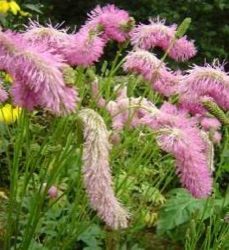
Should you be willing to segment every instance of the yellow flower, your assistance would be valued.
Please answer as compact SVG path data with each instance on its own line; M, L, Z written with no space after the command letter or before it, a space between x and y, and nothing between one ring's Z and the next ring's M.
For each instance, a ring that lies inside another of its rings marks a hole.
M4 107L0 108L0 122L6 123L7 124L11 124L15 122L18 118L19 117L21 112L21 108L17 107L13 108L13 106L9 104L6 104Z
M11 1L9 2L11 11L15 16L20 10L20 8L18 4L14 1Z
M6 1L0 1L0 12L5 13L9 11L10 7L8 2Z
M18 4L14 1L9 1L3 0L5 1L0 1L0 12L4 13L8 13L6 12L11 11L15 16L19 11L20 13L20 8Z
M5 77L5 81L9 83L13 83L13 81L12 77L8 74L6 74Z

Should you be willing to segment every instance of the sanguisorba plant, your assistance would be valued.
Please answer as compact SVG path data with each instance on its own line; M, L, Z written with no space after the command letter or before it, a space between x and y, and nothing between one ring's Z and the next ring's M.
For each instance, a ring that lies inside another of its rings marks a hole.
M43 26L35 21L31 21L24 31L0 30L0 66L2 78L0 86L0 100L2 104L0 111L1 138L0 144L2 185L5 191L1 192L2 205L0 205L0 226L3 249L76 249L82 233L94 223L98 222L96 215L104 222L105 242L107 249L111 249L115 239L109 240L109 229L116 230L123 235L125 231L133 234L145 227L149 221L155 226L147 210L152 210L156 220L168 191L178 186L176 175L182 185L192 195L190 199L207 201L216 195L223 197L217 183L224 163L214 164L214 145L218 146L223 138L221 132L228 133L229 118L225 115L229 108L229 77L217 59L213 63L202 66L193 65L188 71L172 71L166 62L167 56L177 61L186 61L197 54L197 50L193 41L188 40L184 35L190 23L190 19L185 19L179 28L175 25L165 26L165 20L150 19L148 24L135 25L134 19L125 11L111 5L103 7L98 6L89 14L86 23L74 34L58 26L54 27L50 24ZM111 41L118 42L119 50L113 62L109 63L101 61L105 46ZM203 245L210 247L218 242L224 244L223 240L228 233L228 225L221 222L224 226L224 232ZM165 53L161 59L152 51L156 47L162 49ZM199 245L198 237L193 244L188 237L186 247ZM128 44L132 46L132 50L124 51ZM114 172L114 185L111 179ZM152 176L145 174L146 169ZM89 203L96 214L91 211ZM93 67L98 62L98 68Z

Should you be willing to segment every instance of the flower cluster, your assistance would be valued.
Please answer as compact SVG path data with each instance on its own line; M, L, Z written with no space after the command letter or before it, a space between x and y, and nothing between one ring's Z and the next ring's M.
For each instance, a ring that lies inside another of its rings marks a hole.
M188 74L184 76L180 84L180 88L179 93L180 91L181 100L189 101L189 103L199 103L202 97L210 97L221 107L227 111L229 108L229 78L228 74L224 71L223 67L217 60L211 65L207 64L203 67L195 65L194 64L193 68L187 71Z
M131 41L134 47L143 49L148 50L155 47L159 47L165 51L172 58L178 61L185 61L194 56L197 52L195 47L193 41L188 41L185 36L178 39L176 37L176 25L166 26L165 24L165 20L161 20L157 19L158 20L150 20L150 24L146 25L145 24L141 24L135 27L131 33Z
M127 12L123 10L118 9L116 6L112 5L108 5L104 7L97 6L89 15L88 14L89 18L86 23L82 28L90 31L92 30L97 32L101 32L102 34L103 39L106 41L110 39L120 42L122 42L126 41L129 36L129 32L132 27L132 20Z
M123 65L123 69L128 72L133 72L133 73L142 75L146 81L150 82L152 89L158 91L161 95L169 96L177 92L178 84L180 80L180 73L172 73L161 60L158 59L153 53L143 50L138 49L135 51L130 52L125 58L125 61Z
M222 110L229 111L229 76L224 70L222 65L215 60L212 65L199 66L195 65L190 69L184 72L180 71L173 72L165 63L166 55L178 61L185 61L197 54L193 41L189 41L186 36L178 35L177 25L166 26L164 20L150 20L149 24L139 24L134 27L134 22L127 12L119 9L113 5L108 5L104 7L97 6L89 15L87 22L76 32L68 33L68 29L62 29L61 25L53 26L48 23L45 27L32 19L24 32L0 31L0 69L10 75L12 82L5 90L4 83L0 81L0 101L5 102L9 97L16 108L7 104L0 109L0 122L13 123L18 119L22 108L32 111L39 106L57 115L69 114L76 110L78 98L77 83L75 83L75 66L83 70L99 61L109 40L113 40L122 43L130 40L133 48L120 63L115 60L110 73L109 82L121 64L124 71L140 75L151 85L153 90L173 101L174 105L165 101L161 107L156 107L154 103L145 96L127 96L128 83L112 86L116 99L109 98L109 90L105 100L99 89L99 82L96 76L92 86L92 98L98 103L98 107L104 109L110 113L114 132L112 140L114 144L119 142L118 134L121 129L148 126L156 136L156 140L161 149L173 156L175 160L176 173L180 179L182 186L186 188L197 198L205 198L211 194L213 187L212 171L214 171L213 161L214 153L213 143L219 143L221 136L220 132L221 124L229 125L229 120ZM108 131L104 121L100 115L91 109L85 108L79 111L79 118L83 121L84 127L83 173L85 187L92 206L107 225L114 229L127 228L129 215L119 202L112 187L112 180L109 159L109 152L111 148ZM13 13L18 11L12 1L0 1L0 11L9 7ZM161 61L155 54L148 50L158 47L165 51L165 55ZM51 186L48 192L50 198L58 198L58 188ZM179 101L174 102L174 93ZM85 87L84 92L89 89Z

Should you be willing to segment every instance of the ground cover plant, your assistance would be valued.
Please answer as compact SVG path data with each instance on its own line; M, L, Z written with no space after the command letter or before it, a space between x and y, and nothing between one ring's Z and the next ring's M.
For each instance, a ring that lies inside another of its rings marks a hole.
M194 41L185 35L192 21L188 17L178 26L159 18L149 19L148 24L139 23L125 11L111 5L97 7L89 13L84 25L74 32L51 23L44 25L32 19L23 27L10 29L3 26L0 32L0 62L1 74L0 97L0 151L1 157L0 180L0 239L1 249L136 249L229 249L229 202L227 177L229 169L228 113L229 107L229 76L224 70L225 63L217 60L200 65L188 65L189 59L198 54ZM117 52L113 60L107 61L106 50L110 43L116 44ZM16 14L14 1L0 1L0 8ZM173 60L181 67L174 70Z

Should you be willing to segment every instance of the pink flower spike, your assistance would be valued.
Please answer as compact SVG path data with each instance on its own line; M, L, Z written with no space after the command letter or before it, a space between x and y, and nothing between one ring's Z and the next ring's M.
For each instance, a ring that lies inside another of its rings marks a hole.
M129 53L126 57L123 66L124 71L129 72L133 72L139 74L141 74L147 81L151 81L156 79L160 73L161 70L165 70L165 64L160 61L154 54L144 50L137 50Z
M95 111L88 109L84 109L80 111L79 117L83 120L84 126L84 138L85 140L83 152L83 160L84 164L83 169L84 183L92 206L97 212L99 217L104 220L107 225L116 230L122 228L126 228L127 226L129 216L128 212L124 209L115 196L112 186L112 179L109 161L109 152L110 148L109 139L109 134L107 130L106 126L101 116L98 115Z
M207 131L210 130L216 130L220 128L221 127L221 123L215 118L205 117L201 120L201 125L203 129Z
M41 44L46 45L48 49L49 48L55 49L56 53L61 53L64 44L68 42L71 36L71 35L67 34L68 29L61 29L59 28L63 25L61 24L56 24L58 25L54 26L53 27L51 23L44 26L40 24L36 21L34 21L30 19L29 25L24 27L26 27L26 31L22 34L23 38L30 43L35 44Z
M186 36L179 39L175 38L176 31L177 25L165 26L165 20L159 20L159 18L155 20L150 19L150 24L146 25L141 24L137 26L132 30L131 35L131 41L135 48L138 48L148 50L155 47L159 47L163 50L166 51L175 40L174 46L169 50L168 56L178 61L185 61L194 56L197 52L195 47L193 41L188 41Z
M152 89L158 92L163 95L168 97L174 94L178 93L179 85L180 80L181 82L182 77L180 73L181 72L171 72L167 70L163 70L163 68L160 73L160 77L152 84Z
M180 178L182 185L188 189L192 193L194 197L199 198L204 198L210 195L212 190L212 181L211 172L208 165L208 159L205 151L206 145L201 136L198 129L190 127L166 127L159 129L159 134L157 138L159 144L162 149L171 154L175 157L176 161L176 165L177 169L176 172Z
M88 15L89 19L86 23L86 24L83 28L83 29L96 30L100 30L104 31L102 36L106 41L110 39L114 40L118 42L124 42L129 36L129 30L128 26L131 19L129 15L126 11L118 9L116 6L112 5L107 5L103 7L98 6Z
M221 66L217 60L215 60L212 65L206 64L205 67L194 65L192 69L187 71L189 74L184 77L182 82L180 88L179 92L181 93L181 100L191 100L192 103L196 102L200 102L200 98L205 96L210 97L221 107L226 110L229 110L229 78L228 73L225 72L222 64Z
M169 57L177 61L186 61L196 55L197 51L193 41L188 41L186 38L186 36L183 37L177 40L171 49L168 54Z
M86 67L92 65L99 60L99 59L103 53L105 45L105 41L96 34L91 34L89 30L81 30L81 31L77 33L71 37L71 42L65 46L64 51L65 56L68 63L73 66L78 65L80 65Z
M51 51L41 45L28 45L26 41L20 36L10 33L4 33L0 32L0 67L2 67L13 77L13 83L11 91L14 104L31 110L36 106L40 106L45 108L58 115L73 112L75 109L77 98L77 93L75 89L70 87L65 86L65 84L62 69L65 65L61 56L52 54L52 49Z
M146 25L145 24L141 24L137 26L132 30L131 35L131 42L134 47L137 48L148 50L155 47L159 47L165 50L167 49L172 40L172 39L175 35L177 25L167 26L165 24L165 20L160 20L158 17L156 20L150 19L150 24Z

